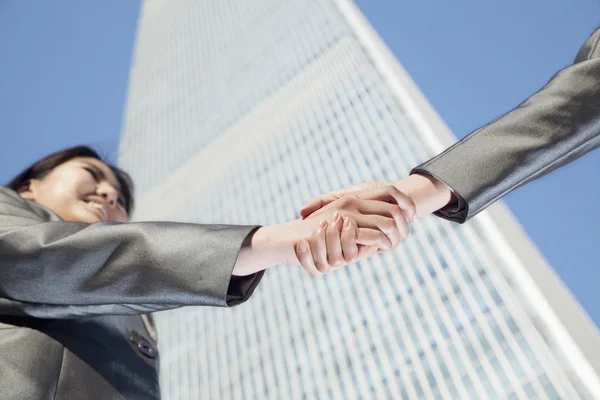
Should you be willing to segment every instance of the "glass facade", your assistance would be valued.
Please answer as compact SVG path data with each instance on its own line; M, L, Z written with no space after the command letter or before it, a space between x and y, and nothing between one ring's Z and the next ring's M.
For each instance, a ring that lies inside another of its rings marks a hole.
M203 223L274 224L297 218L299 208L309 197L358 182L391 180L407 175L411 168L439 152L437 125L431 124L409 79L350 1L212 0L148 0L143 3L122 138L120 164L131 173L138 186L139 219L162 219ZM571 338L559 335L542 311L545 303L523 288L524 260L499 243L494 220L484 215L460 226L430 216L419 221L396 251L374 257L315 281L299 268L279 267L268 271L249 303L230 309L190 307L156 314L162 363L161 382L165 399L365 398L392 399L591 399L598 382L594 373L582 379L580 365L564 343L577 347Z

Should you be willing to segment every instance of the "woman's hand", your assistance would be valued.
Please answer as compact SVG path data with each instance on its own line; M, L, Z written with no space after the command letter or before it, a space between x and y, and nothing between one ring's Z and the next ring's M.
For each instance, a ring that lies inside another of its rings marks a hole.
M321 220L309 239L300 239L295 246L296 255L303 268L314 277L318 277L347 265L352 264L377 252L379 247L372 245L359 245L359 230L355 221L347 217L342 218L337 211L331 221Z
M383 182L368 182L329 192L329 193L309 199L301 209L300 214L302 218L307 218L315 212L338 199L349 196L361 199L372 200L377 200L395 203L401 208L407 220L414 222L416 218L416 208L414 203L411 198L391 183Z
M432 176L415 173L405 178L392 182L368 182L333 191L323 195L315 197L307 201L300 211L301 218L307 218L332 202L345 196L351 196L365 200L374 200L393 201L401 207L407 220L415 222L418 217L425 216L457 201L457 198L450 188L442 181Z
M348 196L335 200L314 212L309 217L277 225L263 227L257 230L242 248L233 272L234 275L248 275L278 264L300 265L301 262L295 251L300 240L310 238L311 253L320 258L315 261L315 268L319 267L324 271L328 271L331 264L325 264L322 255L322 244L317 244L311 237L322 221L327 221L327 227L331 224L329 237L333 238L336 228L338 240L344 232L344 240L338 243L332 240L326 241L328 254L331 253L331 262L335 264L340 258L340 250L343 257L345 248L349 258L353 251L349 243L350 233L342 230L342 221L347 217L354 228L357 248L356 257L363 257L374 251L361 250L357 245L375 246L377 250L390 250L396 247L409 233L408 223L402 208L394 203L401 192L384 188L379 195L380 200L369 200ZM412 215L411 202L403 202L408 215ZM326 227L322 226L318 234L328 236ZM340 216L335 223L332 219L337 212ZM311 265L306 265L307 270L312 270Z
M411 199L393 186L387 185L378 189L370 190L368 199L361 197L364 192L351 193L343 196L322 201L319 209L311 211L310 215L305 216L306 221L317 218L320 220L327 219L337 211L344 217L349 216L361 230L361 237L365 239L372 239L373 244L378 243L381 250L389 250L396 247L409 233L408 221L413 219L416 214L415 206Z

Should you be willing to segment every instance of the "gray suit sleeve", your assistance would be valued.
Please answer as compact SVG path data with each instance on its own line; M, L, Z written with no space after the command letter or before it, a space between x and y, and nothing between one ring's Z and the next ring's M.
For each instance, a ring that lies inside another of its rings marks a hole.
M411 172L431 175L446 183L457 194L458 204L439 210L436 215L452 221L463 223L509 192L574 160L600 145L600 26L588 39L579 52L573 64L554 75L547 85L516 108L469 135L439 155L417 167Z
M245 277L231 277L240 248L255 226L206 225L160 222L134 223L104 223L88 224L49 220L29 202L5 188L0 188L0 315L27 315L42 318L70 318L103 314L139 314L184 306L198 305L223 306L239 304L248 298L262 277L263 272Z

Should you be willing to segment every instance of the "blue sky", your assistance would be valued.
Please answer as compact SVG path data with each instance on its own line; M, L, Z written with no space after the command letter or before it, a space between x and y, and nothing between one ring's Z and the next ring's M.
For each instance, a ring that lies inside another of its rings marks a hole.
M139 9L139 0L27 2L20 0L1 0L0 8L0 131L4 140L0 152L0 183L5 183L30 162L52 151L80 143L91 144L113 160L116 156L132 49ZM600 21L600 0L510 0L498 1L464 0L457 2L440 1L358 0L357 4L456 135L461 137L516 105L542 86L554 73L571 62L581 44ZM600 239L600 183L600 149L577 161L508 195L505 200L547 258L596 323L600 325L600 270L596 248Z

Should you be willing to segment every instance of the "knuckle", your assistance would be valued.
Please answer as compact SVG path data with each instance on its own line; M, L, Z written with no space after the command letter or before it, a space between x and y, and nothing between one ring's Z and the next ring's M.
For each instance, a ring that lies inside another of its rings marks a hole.
M378 237L379 247L382 248L389 248L390 244L391 246L391 242L390 238L383 233L380 233Z
M408 222L403 218L398 226L398 231L401 236L405 236L408 235Z
M391 197L396 198L399 196L402 196L402 192L399 191L396 187L392 185L389 185L386 187L386 191Z
M353 262L356 258L358 254L358 250L357 248L353 248L347 252L347 256L350 261Z
M409 198L405 193L396 187L394 185L394 193L398 194L396 195L402 198L407 199Z
M392 232L396 230L397 230L397 226L396 221L392 218L387 218L384 223L383 226L384 230L387 232Z
M346 209L350 207L354 204L356 198L348 196L343 196L343 197L339 199L339 207L345 209Z
M400 206L395 204L391 206L391 214L392 214L394 218L404 218L403 212Z
M323 273L327 271L327 263L324 262L320 260L316 260L318 261L315 264L316 268L319 273Z

